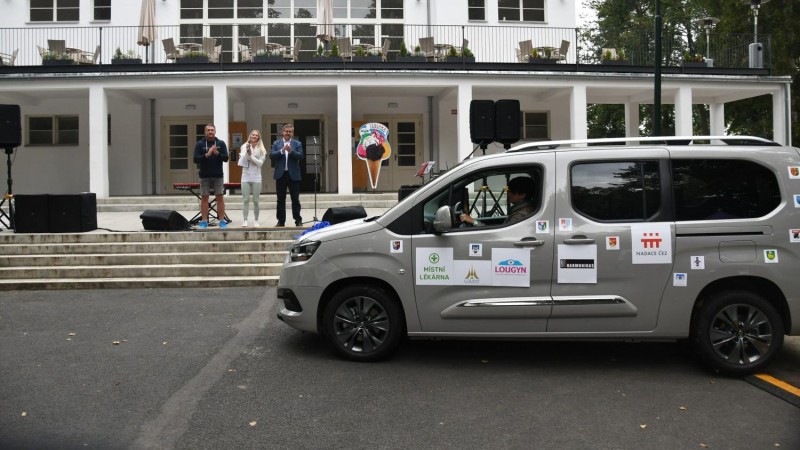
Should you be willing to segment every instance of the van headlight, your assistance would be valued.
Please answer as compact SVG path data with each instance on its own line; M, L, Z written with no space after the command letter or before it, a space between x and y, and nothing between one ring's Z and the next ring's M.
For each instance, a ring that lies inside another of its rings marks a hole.
M310 259L319 247L322 242L316 241L304 241L299 243L293 244L290 248L290 252L289 257L292 262L306 261Z

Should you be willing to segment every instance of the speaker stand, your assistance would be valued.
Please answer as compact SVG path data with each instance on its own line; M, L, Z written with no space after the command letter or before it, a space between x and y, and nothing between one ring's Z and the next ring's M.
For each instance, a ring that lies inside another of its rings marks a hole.
M315 172L314 189L313 198L314 196L314 214L312 220L304 222L302 224L309 223L314 223L320 222L316 215L317 211L317 193L319 185L319 171L317 155L319 152L319 148L318 151L312 155L314 155L314 168ZM314 143L317 144L316 137L314 137Z
M3 197L2 201L0 201L0 224L13 231L15 227L14 219L13 200L13 192L12 188L13 182L11 169L12 165L12 161L11 157L14 151L14 148L6 148L5 152L7 156L7 184L8 188L7 192ZM3 211L2 207L6 202L8 200L8 205L9 213L7 214Z

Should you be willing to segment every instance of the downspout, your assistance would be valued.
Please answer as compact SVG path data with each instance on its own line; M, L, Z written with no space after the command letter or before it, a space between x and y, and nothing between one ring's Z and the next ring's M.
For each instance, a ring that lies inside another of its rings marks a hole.
M428 103L428 131L427 135L428 139L429 155L428 161L438 161L434 154L434 142L433 133L434 127L433 104L433 99L432 95L427 97Z
M427 0L426 3L426 20L428 31L427 35L429 36L433 36L432 32L431 15L431 0Z
M150 138L151 160L151 194L156 196L157 192L156 168L157 164L156 152L155 121L155 99L149 99L150 103Z

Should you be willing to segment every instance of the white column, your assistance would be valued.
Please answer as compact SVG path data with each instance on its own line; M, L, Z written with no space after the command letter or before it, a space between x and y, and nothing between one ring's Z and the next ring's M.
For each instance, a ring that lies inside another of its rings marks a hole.
M338 194L353 194L353 180L351 156L352 148L351 138L352 116L352 89L351 85L342 83L337 86L337 144L338 148L337 153L337 164Z
M773 128L773 141L782 145L787 145L786 123L784 118L790 113L785 110L786 100L783 95L783 90L779 89L772 93L772 106Z
M227 88L225 84L220 83L213 86L213 119L216 130L216 135L217 139L223 140L227 145L230 153L230 142L228 142L229 128L228 124L229 118L229 112ZM223 166L224 182L229 182L229 166L226 162Z
M693 136L692 119L692 92L691 88L685 87L679 87L675 97L675 136Z
M473 151L473 145L471 141L470 128L470 105L473 98L472 91L472 84L462 83L457 86L457 141L457 158L456 162L461 161L467 157ZM438 161L437 166L443 165ZM427 131L432 133L432 130Z
M624 103L625 125L625 137L640 137L640 118L639 103Z
M715 136L725 136L724 104L725 103L713 103L709 105L710 133L710 135Z
M97 198L109 198L108 147L107 142L108 108L107 97L103 87L94 85L89 88L89 187L89 191L95 193Z
M569 139L575 140L586 139L588 135L587 114L587 94L585 85L580 84L573 87L570 94L570 134Z

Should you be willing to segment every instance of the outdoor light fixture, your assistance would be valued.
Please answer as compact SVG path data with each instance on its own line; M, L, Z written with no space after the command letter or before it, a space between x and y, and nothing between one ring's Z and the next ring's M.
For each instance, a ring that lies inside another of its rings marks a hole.
M288 103L287 107L293 109L294 109L298 108L298 104L296 103Z
M720 19L713 17L704 17L706 18L697 19L692 22L703 26L705 30L706 36L706 59L708 60L710 57L710 33L713 28L716 24L720 22Z

